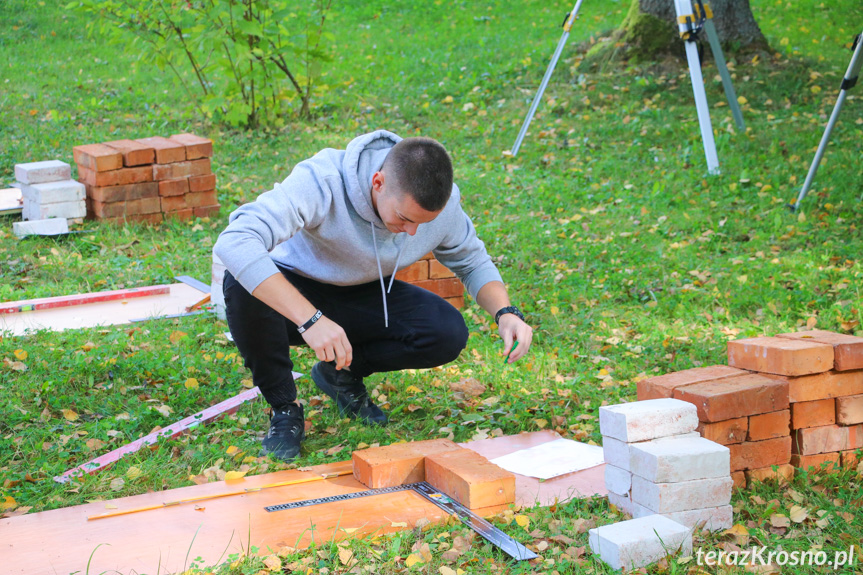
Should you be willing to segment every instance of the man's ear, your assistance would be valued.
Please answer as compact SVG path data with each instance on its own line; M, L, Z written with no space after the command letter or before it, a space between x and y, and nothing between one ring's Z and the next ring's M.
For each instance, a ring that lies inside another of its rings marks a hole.
M385 175L382 171L378 171L373 174L372 181L372 189L377 192L380 192L385 180Z

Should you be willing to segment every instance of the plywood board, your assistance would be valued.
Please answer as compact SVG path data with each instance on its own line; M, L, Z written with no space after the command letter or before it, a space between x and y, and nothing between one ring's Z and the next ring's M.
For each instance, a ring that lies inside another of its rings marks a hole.
M188 567L187 559L203 558L197 563L211 565L226 561L228 555L256 545L263 554L285 546L300 547L328 541L413 528L421 517L437 523L446 519L443 511L413 492L401 492L270 513L265 511L264 506L366 490L350 475L248 493L88 521L88 517L210 494L214 495L352 469L347 461L302 470L291 470L250 477L231 482L217 482L20 516L0 520L0 557L4 557L3 573L84 573L100 573L177 573ZM594 469L551 479L552 489L542 489L537 480L517 475L516 498L520 501L553 501L552 493L574 497L603 491L604 479L597 481L581 477ZM557 438L557 434L542 432L490 439L465 445L480 452L503 454ZM497 508L474 510L486 516L501 510Z
M5 215L10 214L21 213L23 210L22 193L20 189L14 188L7 189L0 189L0 215Z
M604 464L578 472L564 475L540 482L532 477L516 474L516 504L527 507L540 506L550 506L556 501L563 502L575 498L584 498L596 495L603 496L607 495L604 478ZM558 439L559 435L552 431L540 431L499 438L493 438L460 444L475 451L488 459L492 459Z
M6 332L15 335L23 335L29 330L47 329L52 331L109 325L123 324L138 319L186 313L186 308L200 301L207 293L183 283L168 284L170 293L122 300L92 303L52 309L35 310L11 314L0 314L0 334Z

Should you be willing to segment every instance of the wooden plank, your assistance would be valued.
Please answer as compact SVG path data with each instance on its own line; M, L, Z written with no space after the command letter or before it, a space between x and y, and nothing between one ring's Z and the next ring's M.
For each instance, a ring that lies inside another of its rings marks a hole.
M0 303L0 314L7 314L50 309L87 304L129 299L170 293L170 285L153 286L96 292L90 293L21 300Z

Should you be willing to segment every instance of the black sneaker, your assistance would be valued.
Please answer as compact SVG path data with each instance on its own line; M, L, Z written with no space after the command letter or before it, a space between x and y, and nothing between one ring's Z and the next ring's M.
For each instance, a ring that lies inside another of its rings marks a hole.
M270 425L267 435L262 441L263 453L284 461L290 461L299 455L301 442L304 438L305 429L304 422L304 412L302 406L297 404L290 404L286 408L274 410L270 420Z
M354 376L350 371L342 370L336 370L333 362L317 362L310 371L312 379L318 388L335 400L341 416L355 417L368 424L380 425L382 426L388 424L388 417L369 397L362 378Z

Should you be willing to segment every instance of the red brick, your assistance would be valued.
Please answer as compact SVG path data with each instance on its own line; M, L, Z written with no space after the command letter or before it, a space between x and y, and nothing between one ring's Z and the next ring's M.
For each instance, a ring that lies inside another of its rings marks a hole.
M185 194L186 206L194 208L218 204L217 194L215 190Z
M159 190L157 182L146 182L144 183L115 186L99 187L87 186L87 195L92 199L103 203L112 202L124 201L158 196Z
M454 306L457 309L463 309L465 304L463 295L458 297L454 297L444 298L447 302Z
M169 139L172 141L183 144L186 148L186 156L187 160L192 160L200 158L210 158L213 154L213 148L212 141L206 138L187 133L182 134L172 135Z
M152 147L155 153L155 163L164 164L178 162L186 160L186 149L184 145L178 142L174 142L166 138L155 136L157 137L141 138L136 141L140 143Z
M682 386L747 374L744 370L722 365L713 365L715 366L700 367L661 375L642 380L637 383L637 394L638 400L644 400L664 398L672 398L674 389Z
M838 423L845 425L853 425L863 423L863 394L848 396L836 398L836 418Z
M793 467L812 472L830 472L840 469L841 455L837 451L836 453L823 453L808 455L793 454L791 458L791 464Z
M449 451L428 455L425 459L425 480L429 483L466 507L473 509L515 503L515 476L488 461L485 457L469 449L462 449L457 451Z
M209 216L218 215L220 209L220 205L216 204L217 205L205 206L193 208L194 217L204 218Z
M185 195L185 194L189 193L189 179L184 177L185 178L162 180L158 182L159 191L159 195L164 197Z
M150 197L135 200L105 203L90 199L88 201L88 214L100 218L107 218L156 213L160 212L160 203L158 197Z
M139 215L157 213L161 212L160 197L151 197L134 200L126 201L126 215Z
M431 259L433 260L429 260L429 277L433 279L450 278L456 277L454 273L445 266L435 259Z
M773 337L759 337L728 342L728 365L753 371L792 376L806 375L828 371L833 368L833 346L801 340Z
M411 283L423 280L427 280L429 276L429 268L428 261L420 260L403 269L399 270L396 274L396 279Z
M710 440L723 445L729 445L737 443L741 443L747 439L749 417L741 417L712 423L700 422L697 428L698 433L703 437Z
M792 429L799 429L831 425L836 422L836 412L835 399L825 399L821 400L791 403L791 413Z
M788 386L784 381L770 379L758 374L750 374L694 384L676 388L672 397L692 403L697 407L699 420L706 422L715 422L787 409L789 405L788 398Z
M464 287L460 281L456 278L446 278L448 279L428 280L424 280L418 281L412 284L437 294L443 298L463 296L464 291Z
M186 201L186 195L179 196L173 196L161 197L161 212L172 212L186 209L188 207Z
M150 214L143 214L131 215L123 217L104 218L101 221L107 222L119 225L123 225L134 222L149 224L158 224L163 221L163 217L161 213L152 213Z
M200 176L212 173L210 158L205 158L167 164L152 164L152 179L157 181L195 176Z
M729 445L731 464L731 471L739 471L756 469L789 463L791 455L791 436L755 442L746 442Z
M840 458L841 466L847 468L857 468L861 461L861 456L859 450L850 450L846 451L842 451L840 454Z
M352 457L354 477L361 483L371 488L390 487L425 480L425 470L424 459L428 455L445 451L451 451L463 449L450 440L444 439L431 440L403 443L354 451Z
M778 437L783 437L790 436L790 410L786 409L779 411L751 416L749 418L749 430L747 438L748 441L761 441Z
M180 221L184 221L194 218L194 213L193 208L187 208L179 210L167 212L163 212L163 216L166 220L171 218L176 219Z
M733 481L733 488L744 489L748 486L747 485L746 479L744 471L736 471L731 473L731 477Z
M123 156L123 165L129 167L153 164L155 160L155 152L153 147L133 140L125 139L120 140L105 142L106 145L119 151Z
M763 482L769 480L777 481L781 485L788 483L793 479L795 470L794 466L789 463L780 465L766 467L758 469L748 470L744 472L746 477L747 487L751 487L754 482Z
M133 184L153 181L153 176L151 166L142 166L98 172L79 166L79 181L91 186L98 187L102 187Z
M797 377L788 377L764 374L767 377L787 381L789 385L789 399L793 403L839 397L843 396L863 394L863 370L841 372L831 371L819 374Z
M863 448L863 425L848 426L828 425L819 427L800 429L793 432L794 445L793 452L803 455L809 455L857 449Z
M123 161L122 154L113 148L100 144L87 144L73 147L73 157L79 169L84 168L97 172L117 170L123 167Z
M189 192L202 192L215 190L216 186L216 178L215 174L206 174L208 175L195 176L189 177Z
M781 334L776 337L796 339L832 345L834 350L834 370L841 371L863 369L863 338L849 335L820 330Z

